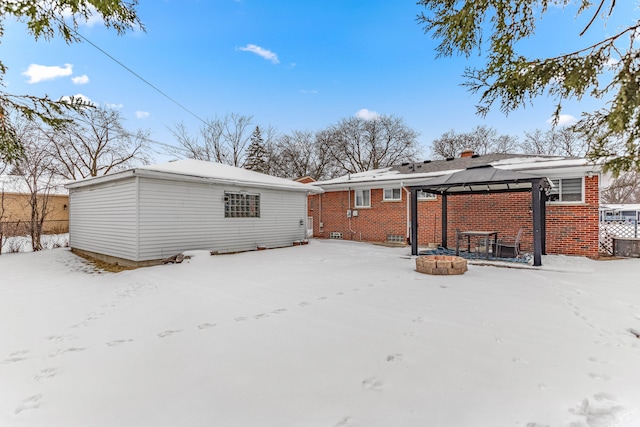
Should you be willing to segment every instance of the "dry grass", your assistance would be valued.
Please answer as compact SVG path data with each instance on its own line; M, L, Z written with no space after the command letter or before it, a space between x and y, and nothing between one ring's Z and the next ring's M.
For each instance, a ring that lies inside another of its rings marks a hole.
M89 263L97 270L107 272L116 273L129 270L133 270L137 268L137 267L124 266L122 265L105 262L84 254L73 252L76 255L84 259Z

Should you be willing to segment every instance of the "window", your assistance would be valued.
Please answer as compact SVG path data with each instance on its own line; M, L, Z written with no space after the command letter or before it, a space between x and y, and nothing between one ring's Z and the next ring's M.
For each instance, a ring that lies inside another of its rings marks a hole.
M430 193L423 191L419 191L417 192L418 196L418 200L435 200L437 199L437 195L432 193Z
M384 193L383 200L388 201L398 201L402 199L401 190L401 188L392 188L390 189L384 189Z
M250 194L243 192L224 192L225 216L227 218L260 218L260 194Z
M551 179L554 186L550 191L548 198L548 201L553 202L583 202L583 178L574 178L566 179L562 179Z
M356 190L354 191L355 195L355 207L370 207L370 190Z

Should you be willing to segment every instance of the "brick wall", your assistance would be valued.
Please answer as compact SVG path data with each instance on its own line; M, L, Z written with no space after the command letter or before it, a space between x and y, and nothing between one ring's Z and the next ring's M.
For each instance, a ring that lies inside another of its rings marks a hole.
M349 208L349 193L345 191L327 192L321 195L314 195L309 198L309 215L314 217L314 237L328 238L331 232L342 232L344 240L358 240L378 242L386 241L388 235L408 236L407 192L402 190L402 201L383 201L383 189L371 189L371 208L358 208L358 216L350 219L346 215ZM524 252L533 252L531 193L519 193L502 193L452 196L448 196L448 246L455 247L455 228L498 231L500 237L514 237L521 226L524 230L521 246ZM546 248L548 254L579 255L593 257L598 257L598 176L585 177L585 203L569 205L547 204L546 217ZM418 228L419 244L441 243L441 199L418 201ZM351 190L351 207L354 202L354 194Z

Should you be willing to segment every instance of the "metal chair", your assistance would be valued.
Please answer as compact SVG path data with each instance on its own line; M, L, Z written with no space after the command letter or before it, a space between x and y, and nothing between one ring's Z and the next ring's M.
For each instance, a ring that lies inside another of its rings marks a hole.
M523 232L523 228L520 228L512 242L506 241L506 242L501 239L496 243L496 258L502 258L504 257L509 258L517 258L520 254L520 243L522 236Z

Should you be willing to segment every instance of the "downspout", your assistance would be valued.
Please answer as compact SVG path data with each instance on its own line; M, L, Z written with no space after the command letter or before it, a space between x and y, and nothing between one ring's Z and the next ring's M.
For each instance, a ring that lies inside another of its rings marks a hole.
M323 234L324 229L323 231L322 212L322 201L323 193L321 193L320 195L319 193L318 206L319 211L318 216L318 222L319 222L318 226L319 234Z
M405 187L403 182L401 182L401 186L404 190L405 191L407 196L406 211L406 238L408 242L410 238L410 226L411 222L410 215L410 198L411 192Z
M351 224L351 215L349 215L348 220L348 231L353 235L358 233L352 229ZM351 202L351 189L349 186L348 191L348 207L349 211L352 211ZM360 233L360 240L362 240L362 237Z

